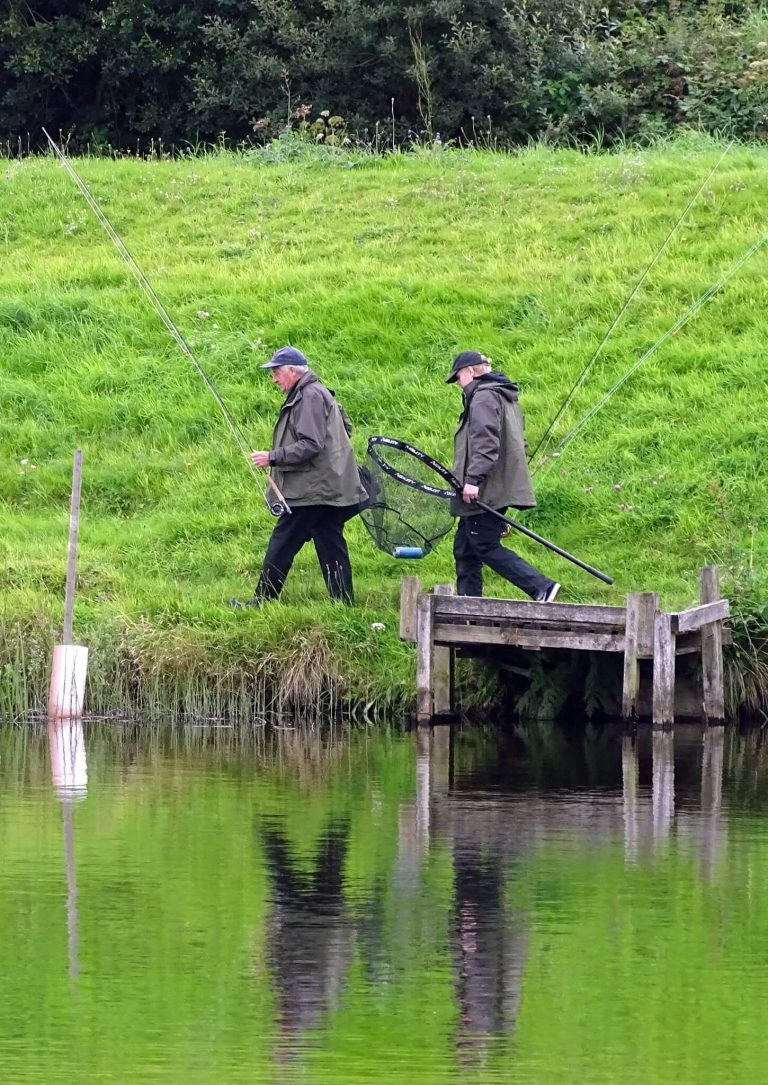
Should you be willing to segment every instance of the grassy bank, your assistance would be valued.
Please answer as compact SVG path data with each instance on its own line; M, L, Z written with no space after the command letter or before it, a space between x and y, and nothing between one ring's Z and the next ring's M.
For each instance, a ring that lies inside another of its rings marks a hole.
M273 523L212 399L188 361L179 353L69 179L52 159L3 162L0 184L0 714L44 701L50 646L61 623L72 450L81 446L85 464L76 625L77 639L91 645L91 704L101 709L131 700L216 710L225 703L263 708L269 699L315 706L341 700L408 702L413 658L396 634L399 576L417 571L428 585L453 577L449 541L419 566L397 563L375 549L358 521L349 530L359 606L351 611L328 604L313 552L301 554L281 602L254 613L232 612L226 599L250 592ZM721 152L715 145L693 139L654 149L593 156L538 148L516 155L453 151L376 159L298 155L284 162L223 156L176 161L80 160L76 163L255 446L267 446L280 396L257 366L286 341L300 346L352 415L360 457L370 433L395 433L448 460L459 394L442 382L457 349L479 347L522 386L530 442L534 446L651 257ZM767 480L765 420L766 252L757 254L680 334L666 343L535 480L540 507L524 517L528 525L616 577L611 589L527 542L518 549L562 582L565 601L620 602L628 590L659 590L666 607L694 601L700 565L719 561L742 628L758 645L766 627ZM747 147L731 151L640 291L558 429L562 436L765 228L768 151ZM487 591L507 595L509 586L488 575Z

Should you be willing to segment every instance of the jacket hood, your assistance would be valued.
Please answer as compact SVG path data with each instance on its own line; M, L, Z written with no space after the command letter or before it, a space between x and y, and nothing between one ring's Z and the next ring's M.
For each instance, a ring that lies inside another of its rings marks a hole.
M464 391L465 402L480 390L491 390L499 394L509 402L516 402L519 397L519 387L517 383L511 380L503 373L494 371L475 378Z

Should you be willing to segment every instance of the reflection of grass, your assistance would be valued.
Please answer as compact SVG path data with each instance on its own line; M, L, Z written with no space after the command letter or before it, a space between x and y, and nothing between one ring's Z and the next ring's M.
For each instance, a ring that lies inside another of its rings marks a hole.
M412 690L412 651L397 640L397 595L401 566L374 549L360 522L348 528L360 607L350 614L327 603L313 552L300 555L281 604L257 614L229 612L225 600L250 591L272 524L204 386L173 346L63 172L50 160L18 163L5 180L2 218L8 239L0 272L0 712L45 700L47 652L60 621L72 448L85 453L77 632L94 649L89 670L94 708L137 697L149 706L261 711L268 701L327 707L343 699L405 701ZM691 142L607 157L536 148L515 156L463 152L357 160L352 170L334 159L258 164L228 155L181 162L81 160L78 166L192 344L255 448L268 444L279 398L256 365L286 340L301 346L352 414L359 456L369 433L395 433L447 461L458 398L441 383L455 350L479 346L521 384L533 446L652 254L714 160L715 148ZM530 526L616 576L610 589L521 540L520 551L562 582L565 600L619 602L628 590L657 589L668 607L694 601L698 567L736 546L765 564L766 526L749 522L766 503L765 432L753 404L764 384L765 278L759 256L675 339L667 343L564 453L535 476L540 508L524 516ZM633 303L557 435L563 434L760 232L768 151L733 150ZM447 541L417 569L428 585L453 578ZM728 525L716 516L713 482L729 493ZM509 587L488 574L487 591L507 595Z
M414 1046L424 1027L415 1011L425 989L436 988L442 1014L450 1013L450 988L444 980L423 974L423 962L412 946L420 930L438 942L434 892L407 916L400 915L392 881L401 808L413 799L414 755L411 739L345 731L331 747L313 735L240 735L231 731L86 725L88 796L72 808L80 983L68 976L67 888L61 810L51 784L46 728L0 729L0 831L5 869L15 872L0 885L0 917L5 935L0 952L5 989L15 1002L0 1006L0 1029L5 1075L9 1080L50 1081L62 1056L78 1069L78 1080L91 1083L120 1071L121 1080L180 1080L209 1083L225 1081L264 1082L276 1080L271 1062L277 1044L273 976L265 951L266 931L274 910L269 874L256 828L262 818L278 818L297 862L310 868L312 851L334 819L348 819L350 828L344 875L350 909L382 899L387 942L402 958L402 973L382 985L382 1002L408 999L400 1011L414 1034ZM345 1054L360 1034L331 1036L334 1057L346 1070L326 1080L350 1081ZM355 992L355 1005L366 1007L365 992ZM11 1042L23 1023L24 1043ZM371 1058L382 1058L373 1043Z

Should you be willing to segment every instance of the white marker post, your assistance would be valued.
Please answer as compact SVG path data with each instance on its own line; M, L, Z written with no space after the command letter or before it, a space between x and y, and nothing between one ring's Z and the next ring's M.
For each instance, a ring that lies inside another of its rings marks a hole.
M63 636L63 643L54 648L48 707L49 716L56 719L81 717L83 710L88 654L88 648L72 644L77 551L82 473L82 450L77 450L74 455L67 573L65 595L65 614Z

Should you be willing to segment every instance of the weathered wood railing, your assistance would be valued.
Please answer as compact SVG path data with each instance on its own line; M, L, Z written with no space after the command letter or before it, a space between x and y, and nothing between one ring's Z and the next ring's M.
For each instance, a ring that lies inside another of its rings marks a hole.
M403 577L401 589L400 638L417 642L417 718L422 723L454 709L453 664L455 648L478 646L514 647L532 650L545 648L624 653L624 666L621 715L628 720L639 716L640 659L653 660L652 719L655 726L668 726L674 720L676 657L698 651L701 659L701 714L710 723L721 723L724 718L723 640L729 638L724 624L730 613L728 600L720 598L718 567L708 565L700 574L700 604L684 611L667 613L660 610L658 592L629 593L626 606L542 603L505 599L454 596L452 585L437 585L432 592L422 592L418 577Z

